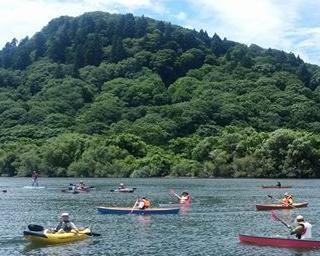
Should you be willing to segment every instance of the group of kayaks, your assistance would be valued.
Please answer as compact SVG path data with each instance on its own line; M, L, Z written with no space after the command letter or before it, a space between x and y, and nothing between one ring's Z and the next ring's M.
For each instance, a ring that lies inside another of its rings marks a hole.
M33 243L42 244L54 244L67 243L82 240L87 238L91 236L96 236L101 234L92 233L90 229L86 228L82 229L77 232L74 229L70 232L55 232L50 229L46 229L41 226L35 225L30 224L27 229L30 229L23 232L24 238ZM180 210L181 204L167 204L167 207L151 208L141 209L135 208L136 204L132 207L107 207L101 206L97 208L99 214L105 214L130 215L132 214L137 215L155 215L174 214L178 214ZM121 188L123 189L118 188L117 190L113 190L112 192L118 192L131 193L137 188ZM62 192L69 192L74 191L74 185L70 184L69 188ZM90 191L91 187L88 187L88 191Z
M243 243L251 244L255 245L264 246L280 247L289 248L320 248L320 241L312 240L306 240L286 238L274 237L267 237L255 236L251 235L239 234L239 241ZM307 207L309 202L302 202L300 203L294 203L291 205L284 205L279 203L277 204L256 204L256 209L259 211L277 210L282 209L286 209L290 210L291 209ZM290 188L293 186L262 186L263 189L275 189Z

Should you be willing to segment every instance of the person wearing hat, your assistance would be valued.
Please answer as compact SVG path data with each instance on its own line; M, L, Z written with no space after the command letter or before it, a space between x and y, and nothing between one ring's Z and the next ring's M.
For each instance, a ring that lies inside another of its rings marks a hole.
M302 215L298 215L296 218L297 227L291 228L291 230L290 234L293 235L295 234L298 239L308 239L312 238L312 231L311 233L312 226L309 222L305 221L303 216Z
M124 183L120 183L118 189L125 189L125 187Z
M282 199L282 203L284 206L288 206L293 204L293 199L292 195L287 192L284 194L284 198Z
M60 221L54 230L56 232L69 232L73 231L78 232L78 228L76 227L74 223L69 220L69 214L67 213L62 213L61 216Z
M149 208L151 205L151 201L145 197L142 197L138 202L138 208L142 210L145 209Z

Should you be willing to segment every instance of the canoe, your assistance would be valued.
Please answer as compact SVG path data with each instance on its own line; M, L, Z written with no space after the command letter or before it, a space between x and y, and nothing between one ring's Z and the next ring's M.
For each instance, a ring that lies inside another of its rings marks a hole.
M133 193L134 192L136 188L124 188L122 189L114 189L110 190L110 192L114 192L129 193Z
M306 240L292 239L284 238L264 237L254 236L239 234L239 238L240 242L252 244L256 245L271 246L277 247L294 248L320 248L320 241L314 240Z
M257 204L256 207L257 210L266 210L283 209L290 209L299 208L303 208L308 206L308 202L304 202L300 203L293 203L293 205L291 206L285 206L281 204Z
M46 189L46 186L25 186L22 188L27 189Z
M98 212L102 214L135 214L142 215L161 214L178 214L180 209L181 208L151 208L140 210L142 209L136 209L132 210L132 208L126 208L108 207L98 207Z
M35 243L50 244L55 244L72 242L81 240L85 239L89 237L91 232L90 229L86 228L86 229L78 231L80 232L78 233L73 232L63 233L51 233L47 228L46 230L37 232L38 231L25 231L23 232L25 239L26 239L31 242Z
M292 186L279 186L281 187L277 186L262 186L263 189L285 189L292 188Z

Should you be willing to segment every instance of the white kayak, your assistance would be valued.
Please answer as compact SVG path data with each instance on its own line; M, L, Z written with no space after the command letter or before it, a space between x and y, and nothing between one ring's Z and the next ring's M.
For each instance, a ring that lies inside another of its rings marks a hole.
M46 189L46 186L25 186L22 188L27 189Z

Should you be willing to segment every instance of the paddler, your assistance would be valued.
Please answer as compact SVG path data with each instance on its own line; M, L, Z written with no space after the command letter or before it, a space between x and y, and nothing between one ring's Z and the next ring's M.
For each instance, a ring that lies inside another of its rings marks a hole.
M276 185L276 186L280 188L281 187L281 183L278 181Z
M60 221L57 226L54 230L56 232L70 232L74 231L78 233L78 229L73 222L70 221L69 217L69 213L62 213L61 216Z
M123 184L125 183L120 183L118 189L125 189L127 187Z
M191 198L188 192L182 192L182 193L179 198L179 203L183 204L188 203L192 202L191 201Z
M146 209L150 207L151 205L151 201L145 197L143 197L139 199L138 206L139 209Z
M295 220L297 224L297 226L292 228L290 233L291 235L295 234L298 239L308 239L312 238L312 231L311 233L312 226L309 222L305 221L303 216L302 215L298 215Z
M287 192L284 194L284 198L282 199L282 203L284 206L288 206L293 204L293 196Z
M39 175L37 171L33 171L32 174L32 186L38 186L38 179Z

